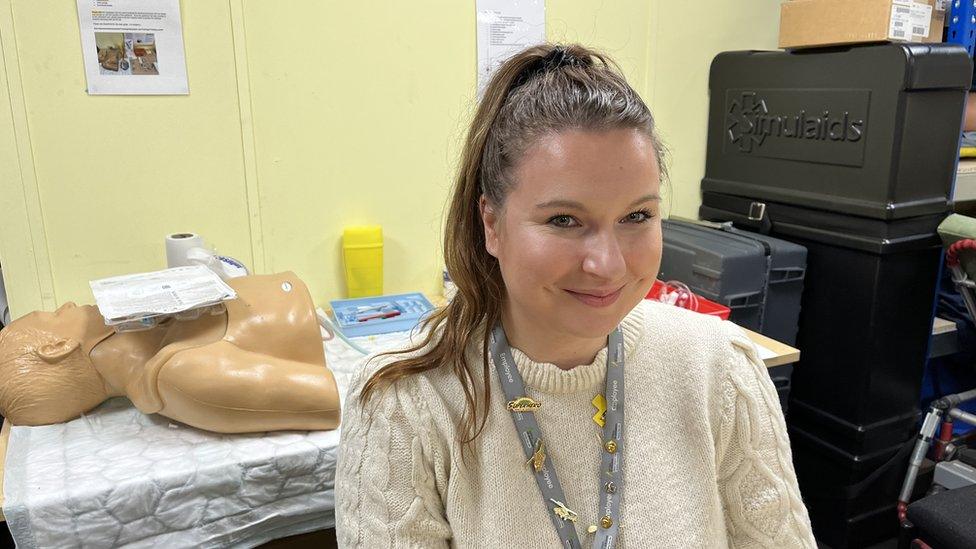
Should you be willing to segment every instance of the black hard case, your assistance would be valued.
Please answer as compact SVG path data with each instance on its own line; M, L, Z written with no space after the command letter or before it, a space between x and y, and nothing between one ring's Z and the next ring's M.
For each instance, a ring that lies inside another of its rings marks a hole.
M888 220L947 211L962 120L961 114L973 69L966 51L957 45L904 43L801 51L744 51L720 53L711 64L709 130L703 191L728 194Z

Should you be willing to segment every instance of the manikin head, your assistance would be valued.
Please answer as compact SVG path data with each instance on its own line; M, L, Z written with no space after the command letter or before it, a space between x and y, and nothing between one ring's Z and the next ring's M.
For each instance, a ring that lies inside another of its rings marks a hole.
M91 307L78 307L73 303L67 303L54 312L34 312L16 320L0 332L0 414L16 425L42 425L67 421L96 406L107 398L104 382L91 363L85 344L89 341L93 327Z

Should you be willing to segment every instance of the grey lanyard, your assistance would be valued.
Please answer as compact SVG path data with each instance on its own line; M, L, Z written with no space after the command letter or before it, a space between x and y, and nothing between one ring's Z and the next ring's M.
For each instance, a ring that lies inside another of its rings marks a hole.
M592 547L596 549L611 549L616 545L619 529L619 511L623 488L622 476L624 379L624 351L621 331L618 327L609 335L605 395L607 406L605 419L601 466L598 476L600 499L597 530ZM565 497L549 455L545 454L540 468L531 467L550 518L565 548L580 549L581 545L574 526L575 513L565 505ZM490 351L510 410L513 402L526 402L525 385L511 352L503 328L500 323L493 330ZM512 410L512 417L525 453L530 462L544 449L541 430L533 412Z

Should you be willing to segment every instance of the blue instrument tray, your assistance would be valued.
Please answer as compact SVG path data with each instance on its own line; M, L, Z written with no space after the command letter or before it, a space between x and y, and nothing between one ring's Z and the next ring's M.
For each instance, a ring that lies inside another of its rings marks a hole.
M347 337L355 337L410 330L414 328L424 316L435 308L426 297L420 293L401 294L330 301L334 317L338 326Z

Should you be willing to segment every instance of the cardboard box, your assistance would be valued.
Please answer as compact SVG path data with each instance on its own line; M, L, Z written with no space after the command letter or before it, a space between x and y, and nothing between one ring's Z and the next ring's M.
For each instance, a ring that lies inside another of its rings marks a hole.
M898 42L941 42L947 4L945 0L794 0L781 4L779 48L790 49L889 41Z

